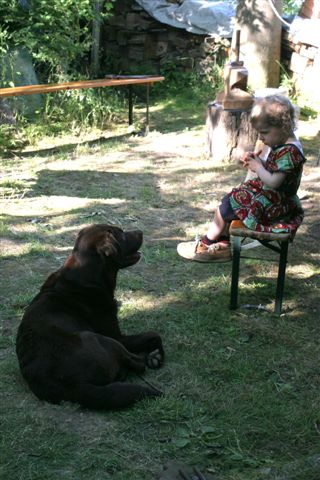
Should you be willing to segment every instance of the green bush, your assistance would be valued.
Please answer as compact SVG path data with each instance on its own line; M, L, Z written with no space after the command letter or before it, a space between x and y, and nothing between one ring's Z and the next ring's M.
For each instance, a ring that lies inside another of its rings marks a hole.
M19 47L25 47L33 57L38 75L48 81L60 81L84 70L86 62L82 61L88 57L92 43L91 32L91 26L94 15L95 2L87 0L53 0L49 2L45 0L10 0L0 0L0 54L4 55L11 49ZM112 1L104 2L103 18L107 17L112 7Z

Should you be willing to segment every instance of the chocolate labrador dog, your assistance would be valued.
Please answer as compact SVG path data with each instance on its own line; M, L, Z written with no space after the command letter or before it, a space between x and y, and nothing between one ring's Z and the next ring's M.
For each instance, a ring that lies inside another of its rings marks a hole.
M114 295L118 270L133 265L139 261L143 235L140 230L124 232L120 228L104 224L98 224L82 229L78 235L73 251L61 268L50 275L26 310L18 330L16 350L22 374L33 392L39 399L54 403L65 401L76 402L87 408L100 409L116 409L129 406L138 400L161 395L160 391L147 385L135 384L123 380L128 372L144 373L145 367L159 368L163 362L164 354L161 337L156 333L151 331L134 335L123 335L120 330L117 315L117 304Z

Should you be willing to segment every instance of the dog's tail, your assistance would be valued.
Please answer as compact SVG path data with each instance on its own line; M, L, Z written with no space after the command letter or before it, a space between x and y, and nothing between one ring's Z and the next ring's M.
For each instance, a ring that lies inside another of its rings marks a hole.
M149 387L125 382L116 382L103 386L99 386L91 384L82 385L75 389L70 397L65 399L77 403L78 403L87 408L94 409L119 409L127 407L142 399L150 397L158 397L164 395L161 391L153 387Z

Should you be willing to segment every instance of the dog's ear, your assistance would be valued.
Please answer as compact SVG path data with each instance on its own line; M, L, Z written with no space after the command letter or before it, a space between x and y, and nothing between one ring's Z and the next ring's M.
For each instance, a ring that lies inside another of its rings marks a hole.
M108 257L110 257L118 255L119 251L119 243L111 232L106 232L101 240L97 245L97 250L98 252L103 254Z

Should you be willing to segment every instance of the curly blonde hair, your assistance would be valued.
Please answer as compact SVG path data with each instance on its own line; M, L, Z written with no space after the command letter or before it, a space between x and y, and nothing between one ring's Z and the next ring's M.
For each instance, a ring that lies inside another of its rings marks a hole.
M262 124L273 127L279 127L281 130L289 135L297 128L297 112L295 107L286 96L279 94L273 94L265 97L257 98L255 101L251 111L250 118L251 123L254 127L258 124Z

